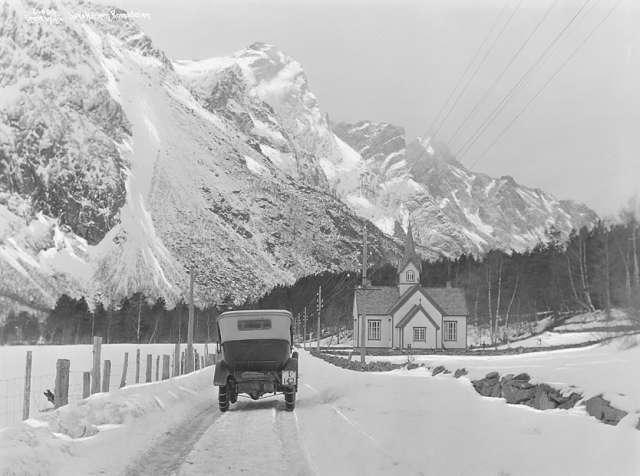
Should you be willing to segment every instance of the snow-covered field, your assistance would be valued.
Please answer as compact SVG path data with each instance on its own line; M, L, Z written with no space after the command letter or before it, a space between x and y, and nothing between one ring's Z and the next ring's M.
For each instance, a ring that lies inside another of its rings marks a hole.
M0 431L0 473L79 474L262 474L371 475L404 474L465 475L640 475L640 432L627 425L607 426L588 416L582 407L566 410L537 411L527 407L506 404L503 400L478 396L467 378L454 379L450 376L431 377L423 370L382 373L359 373L338 368L301 351L301 381L295 413L285 412L281 396L255 402L241 398L225 415L218 412L209 369L161 383L134 386L78 402L36 420ZM540 365L538 353L520 357L520 369L533 371ZM97 430L101 430L89 437L72 439L62 434L66 428ZM610 360L617 353L624 362L628 353L638 356L638 346L627 349L616 347L607 350ZM606 374L592 355L590 379L595 382ZM493 367L504 357L492 357L485 365ZM621 370L609 383L623 379Z
M640 416L640 380L636 376L640 367L640 336L636 335L618 338L607 343L578 348L517 354L484 356L485 355L426 355L409 357L413 362L425 364L432 367L442 365L452 372L459 368L466 368L469 372L469 379L483 378L488 372L497 371L502 374L527 372L535 383L546 383L563 390L581 392L586 398L601 394L615 406L630 413L619 425L636 425ZM408 356L367 356L368 361L388 361L396 363L407 362ZM422 367L411 370L399 370L394 373L417 377L426 377L431 374Z
M26 351L32 350L31 414L36 415L41 411L53 407L42 394L46 389L54 390L56 359L70 359L70 375L69 400L81 399L82 393L82 373L91 370L92 362L92 345L37 345L35 346L0 346L0 428L21 419L25 370ZM136 349L141 350L140 379L144 382L146 369L146 354L152 354L152 379L155 379L157 355L169 354L173 363L174 344L102 344L101 359L111 361L110 390L117 389L120 384L124 360L124 353L128 352L127 384L135 383ZM200 355L204 355L204 343L193 345ZM209 352L214 353L214 344L209 344ZM186 348L184 343L181 348Z

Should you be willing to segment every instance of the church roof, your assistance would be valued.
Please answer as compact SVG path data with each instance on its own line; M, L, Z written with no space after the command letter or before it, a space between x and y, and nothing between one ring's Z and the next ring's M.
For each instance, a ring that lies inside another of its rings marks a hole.
M386 315L391 307L395 304L399 297L399 291L397 286L386 286L382 287L376 287L361 289L356 289L355 293L358 312L361 313L381 315Z
M420 305L414 305L410 311L400 320L396 326L396 328L404 328L419 311L422 311L423 313L434 326L438 331L441 327L436 323L424 308Z
M463 288L445 287L442 288L430 287L428 288L422 288L438 305L444 312L444 315L456 316L469 315Z
M396 308L400 307L415 291L420 290L434 305L445 316L464 316L468 315L468 311L464 292L462 288L453 288L449 287L437 288L425 288L416 286L408 290L400 296L397 286L384 286L361 289L356 289L355 294L358 313L374 314L379 315L388 315Z

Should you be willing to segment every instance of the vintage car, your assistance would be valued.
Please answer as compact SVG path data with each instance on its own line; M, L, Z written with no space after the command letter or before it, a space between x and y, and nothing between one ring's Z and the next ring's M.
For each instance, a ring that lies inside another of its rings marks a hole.
M246 394L255 400L266 394L284 393L286 410L294 410L298 379L298 356L296 351L292 353L293 337L291 312L284 310L244 310L223 312L218 318L217 322L221 357L216 365L214 375L214 385L218 387L219 409L224 412L229 409L230 403L235 403L239 394Z

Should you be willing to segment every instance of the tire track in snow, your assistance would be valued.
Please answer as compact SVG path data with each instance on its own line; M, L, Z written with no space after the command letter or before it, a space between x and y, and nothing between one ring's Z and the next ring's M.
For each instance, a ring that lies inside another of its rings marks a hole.
M300 436L298 432L293 413L286 412L283 401L269 398L255 402L251 401L240 401L234 405L208 428L184 460L177 474L181 475L222 474L228 475L243 474L278 475L284 474L305 476L314 474L299 441Z
M195 444L220 415L216 402L212 400L202 405L178 426L173 428L158 440L152 442L149 450L141 456L125 470L125 475L129 476L140 475L176 475L180 466Z

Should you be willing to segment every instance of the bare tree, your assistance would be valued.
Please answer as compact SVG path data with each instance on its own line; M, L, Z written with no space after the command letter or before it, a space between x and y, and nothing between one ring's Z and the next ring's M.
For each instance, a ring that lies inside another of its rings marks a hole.
M489 262L487 262L487 267L486 276L487 286L488 300L487 300L489 316L489 321L490 337L492 344L495 344L494 326L492 306L492 283L491 266Z
M508 329L510 313L514 302L518 293L519 288L520 276L519 270L516 274L516 278L512 294L506 311L505 318L503 326L503 335L508 336Z
M498 281L497 298L495 316L493 335L497 338L499 324L500 318L500 312L502 291L503 278L502 280L503 272L503 259L502 255L499 255L498 276Z

